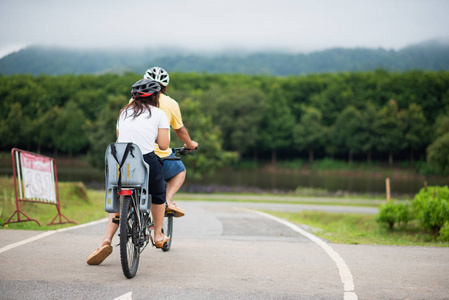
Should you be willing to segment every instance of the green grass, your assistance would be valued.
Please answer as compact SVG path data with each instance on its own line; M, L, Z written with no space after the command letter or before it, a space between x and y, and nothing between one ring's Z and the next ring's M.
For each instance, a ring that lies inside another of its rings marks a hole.
M379 198L370 198L367 196L362 196L358 197L354 196L340 197L331 197L333 196L324 197L299 195L269 194L249 194L225 193L227 194L213 193L196 194L188 193L177 193L175 196L175 200L203 201L218 201L241 202L264 203L298 204L328 205L345 206L379 207L386 200Z
M375 220L375 215L335 213L319 212L310 212L306 211L298 213L290 213L266 212L299 225L305 225L309 226L312 232L316 235L333 243L352 244L394 245L432 246L449 247L449 242L445 242L435 241L432 233L425 231L418 227L418 224L412 222L406 227L395 227L392 232L387 229L380 226Z
M61 209L61 213L71 220L81 224L107 217L107 213L104 210L104 192L93 190L87 190L82 183L63 182L65 183L59 183ZM72 226L75 224L47 225L57 214L57 209L55 205L31 202L21 202L21 210L31 218L36 219L40 222L41 226L33 221L6 224L3 228L8 229L41 230L52 230ZM0 182L0 224L3 224L14 212L16 208L14 189L14 183L12 178L7 178L1 177ZM12 218L17 221L17 214ZM22 214L20 219L26 219Z

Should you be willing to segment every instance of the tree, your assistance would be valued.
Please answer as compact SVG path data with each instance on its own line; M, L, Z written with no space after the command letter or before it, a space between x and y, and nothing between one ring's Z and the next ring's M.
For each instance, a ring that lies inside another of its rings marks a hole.
M93 122L87 121L85 129L86 129L86 135L89 143L88 160L93 167L104 168L105 158L105 151L108 145L116 141L116 130L117 118L122 107L124 107L128 101L127 97L109 95L107 98L107 103L104 108L98 115L97 119Z
M24 142L26 127L28 127L23 125L26 123L25 117L22 111L22 105L16 102L12 105L9 113L5 119L0 120L0 133L1 139L0 141L4 147L19 147Z
M56 106L43 113L39 113L38 117L35 121L35 127L36 131L33 137L33 141L37 144L37 152L39 153L41 152L41 148L43 145L45 149L49 149L53 148L54 150L55 145L53 139L54 136L57 136L57 131L59 130L57 126L55 126L55 122L59 117L61 113L61 107Z
M371 164L371 155L377 144L379 139L375 126L372 125L376 123L376 112L377 114L376 107L371 102L367 102L364 111L362 112L361 129L360 135L362 151L367 154L367 162Z
M237 153L223 150L223 141L219 127L214 125L210 116L205 115L203 109L198 101L194 101L188 98L183 101L180 105L183 116L183 122L193 140L199 142L199 149L190 156L183 158L187 171L187 176L198 179L203 177L212 175L217 169L228 165L237 159ZM175 145L181 146L181 142L177 139L172 139L172 146Z
M280 95L276 93L268 98L267 108L263 117L260 135L261 135L261 141L265 148L272 151L272 163L276 165L277 157L277 151L281 149L285 149L292 145L292 135L295 124L295 119L285 99Z
M393 154L405 148L406 144L404 133L404 125L401 117L401 113L399 112L397 102L394 100L390 100L377 114L377 118L375 126L379 136L379 142L377 146L379 150L384 152L388 152L389 156L388 162L391 166L393 163Z
M449 116L443 116L437 120L438 128L436 129L436 133L437 137L433 143L427 147L427 159L428 163L432 166L441 174L445 175L449 174Z
M440 174L445 175L449 175L449 133L446 134L436 139L427 149L427 159L428 163L436 169Z
M325 139L324 137L325 143L324 149L326 153L326 154L330 155L331 159L334 159L336 154L339 152L339 141L335 138L336 136L335 131L335 127L336 126L332 125L328 127L326 127L325 134Z
M259 138L259 128L265 108L265 97L258 89L248 89L236 88L226 94L219 97L215 104L216 108L212 114L214 120L220 127L223 134L225 148L238 152L239 156L255 146Z
M407 145L410 150L410 162L413 163L414 161L414 151L418 150L422 147L427 144L429 132L427 122L422 109L420 106L414 103L411 103L408 108L408 109L403 112L402 117L404 122L405 130L405 138Z
M362 119L362 115L358 109L353 106L348 106L341 112L336 121L334 130L335 134L335 138L340 141L341 145L348 151L348 162L351 163L353 162L353 155L362 151L363 141L364 136L363 134Z
M88 145L88 141L84 133L84 128L86 121L83 111L77 107L75 103L70 101L62 110L55 122L56 131L54 133L53 138L56 148L57 149L69 154L70 157Z
M294 130L293 135L294 144L300 149L307 149L309 152L309 162L313 164L314 158L314 151L320 148L324 145L324 141L326 133L326 129L322 122L322 113L315 108L311 107L303 106L302 108L303 112L299 123L295 126Z
M86 118L90 120L94 120L97 116L98 112L101 111L106 103L107 99L108 98L103 95L107 94L104 89L98 88L92 89L82 89L77 91L72 97L72 99L83 112L85 114Z

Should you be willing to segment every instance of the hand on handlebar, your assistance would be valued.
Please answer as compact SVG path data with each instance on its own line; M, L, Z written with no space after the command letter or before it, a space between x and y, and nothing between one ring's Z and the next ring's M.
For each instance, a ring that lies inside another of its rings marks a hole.
M198 143L194 141L189 142L191 143L186 143L184 144L184 148L190 152L194 151L198 147Z

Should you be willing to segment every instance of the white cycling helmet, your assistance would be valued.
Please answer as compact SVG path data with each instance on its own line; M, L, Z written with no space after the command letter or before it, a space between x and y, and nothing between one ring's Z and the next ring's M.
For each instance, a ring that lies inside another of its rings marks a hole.
M169 82L169 73L162 68L158 67L152 67L154 68L150 68L145 72L144 77L146 79L151 79L159 83L164 86L167 86Z

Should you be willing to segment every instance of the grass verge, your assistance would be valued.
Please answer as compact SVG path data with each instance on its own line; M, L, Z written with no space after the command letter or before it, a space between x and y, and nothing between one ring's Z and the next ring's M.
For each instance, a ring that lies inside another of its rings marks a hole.
M86 223L103 218L107 217L107 213L104 210L104 192L93 190L87 190L82 183L76 182L64 182L58 184L60 195L61 211L67 218L80 224ZM31 218L36 219L41 223L40 227L36 222L31 221L16 223L10 223L0 228L9 229L38 230L52 230L72 226L75 224L47 225L57 214L57 209L55 205L29 202L21 202L21 210ZM0 224L4 224L16 209L13 178L0 177ZM12 218L17 221L17 214ZM21 219L26 218L21 215Z
M210 194L192 193L176 193L175 199L194 201L218 201L241 202L266 203L295 204L305 204L347 206L379 207L379 206L386 201L381 199L355 198L325 197L302 196L298 196L270 194L240 194L228 193L224 194L214 193Z
M435 240L432 233L425 231L418 227L417 223L410 222L407 227L395 227L392 232L387 229L380 226L375 220L375 215L337 213L317 212L311 212L307 211L296 213L285 213L266 211L266 212L289 221L298 225L307 225L310 231L316 235L333 243L352 244L392 245L401 245L449 247L449 242L441 242Z

